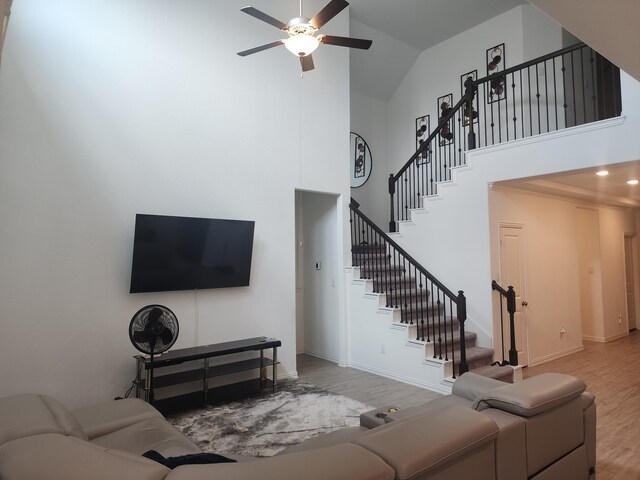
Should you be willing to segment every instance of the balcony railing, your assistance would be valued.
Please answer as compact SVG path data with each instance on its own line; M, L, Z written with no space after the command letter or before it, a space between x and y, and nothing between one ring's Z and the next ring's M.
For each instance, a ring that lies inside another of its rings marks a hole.
M453 107L443 106L437 127L428 135L415 153L396 174L391 174L389 179L390 211L389 231L396 232L396 222L409 219L409 210L422 207L423 196L437 194L437 183L451 179L451 168L466 164L465 151L558 130L617 116L621 114L620 70L586 44L578 44L501 71L477 80L467 79L463 96Z

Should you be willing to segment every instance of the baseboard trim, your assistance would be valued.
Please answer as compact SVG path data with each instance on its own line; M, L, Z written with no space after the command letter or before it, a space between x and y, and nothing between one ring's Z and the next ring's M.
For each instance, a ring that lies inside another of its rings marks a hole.
M583 340L591 341L601 343L605 343L610 342L627 336L630 334L627 332L624 332L617 334L606 337L602 337L584 336L583 334Z
M584 350L584 346L580 345L565 350L541 357L530 362L529 366L536 366L554 360L576 353Z
M290 372L282 374L278 373L278 381L282 380L293 379L295 379L294 380L299 378L298 372L296 371L292 372Z
M329 361L338 364L339 360L335 358L328 356L318 352L310 351L305 349L304 354Z
M374 368L354 362L350 362L348 366L353 368L401 382L446 395L451 393L451 390L442 385L425 382L418 382L412 379L395 374L387 371Z
M605 341L606 341L604 337L600 337L585 335L583 335L582 338L583 341L589 341L601 343L605 343Z

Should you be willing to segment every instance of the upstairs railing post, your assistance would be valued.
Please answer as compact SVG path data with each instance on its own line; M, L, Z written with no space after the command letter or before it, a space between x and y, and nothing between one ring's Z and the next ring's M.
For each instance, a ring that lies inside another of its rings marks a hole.
M472 77L468 77L464 82L466 99L464 112L468 119L469 123L469 129L467 143L468 149L471 150L476 148L476 137L474 129L474 120L473 115L474 111L473 106L475 95L477 91L477 86L475 85Z
M466 298L462 290L459 290L457 298L457 318L459 323L460 341L460 352L459 375L469 371L469 369L466 358L465 329L464 325L467 317L466 310Z
M389 192L390 196L390 213L389 232L396 232L396 225L394 213L394 204L395 186L395 182L394 175L390 174L388 185Z
M512 366L518 365L518 354L516 349L515 330L515 322L514 318L516 310L516 293L511 285L507 290L507 310L509 314L510 320L510 339L509 362Z

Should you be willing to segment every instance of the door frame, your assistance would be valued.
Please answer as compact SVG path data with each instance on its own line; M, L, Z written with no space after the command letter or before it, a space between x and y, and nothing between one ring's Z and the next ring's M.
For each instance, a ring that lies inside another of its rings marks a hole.
M528 302L529 297L528 292L528 269L527 246L527 234L526 225L523 223L498 221L498 228L497 236L498 244L498 268L499 282L505 289L508 285L502 285L503 277L503 260L501 240L501 229L506 228L518 229L521 233L522 243L522 252L523 278L522 280L524 293L523 291L519 297ZM529 326L528 310L526 307L521 309L521 317L524 330L523 337L526 348L526 364L519 355L518 362L521 365L526 366L530 364L531 358L528 324ZM508 329L504 331L508 339ZM505 346L508 350L508 346L505 338ZM508 320L508 314L505 318ZM496 319L498 323L500 319ZM508 355L508 351L504 354Z
M632 261L631 266L634 285L634 290L633 292L634 298L635 316L634 321L636 330L638 327L638 316L640 299L638 293L639 287L638 283L639 279L638 264L638 247L637 234L633 232L624 232L623 239L623 269L625 280L625 307L626 331L630 332L628 305L626 298L626 270L627 260L625 244L627 238L631 239Z

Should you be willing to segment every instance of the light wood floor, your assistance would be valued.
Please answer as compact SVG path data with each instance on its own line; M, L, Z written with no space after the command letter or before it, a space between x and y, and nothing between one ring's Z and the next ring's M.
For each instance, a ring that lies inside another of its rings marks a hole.
M640 480L640 332L634 331L627 337L608 343L584 342L584 351L541 365L524 369L524 378L544 372L555 372L571 374L584 380L589 391L596 395L597 411L597 480ZM419 388L355 369L340 367L333 363L306 355L298 355L298 373L301 380L374 406L394 405L403 408L423 403L440 395Z
M541 365L524 369L524 378L543 372L556 372L569 374L581 378L587 385L587 389L595 395L597 407L597 480L640 480L640 334L636 329L628 336L609 343L584 342L585 350L576 354Z
M392 406L404 408L421 404L442 395L421 388L349 367L340 367L336 364L319 358L303 354L297 356L297 368L299 379L304 382L318 386L324 389L359 401L368 404L373 407Z

